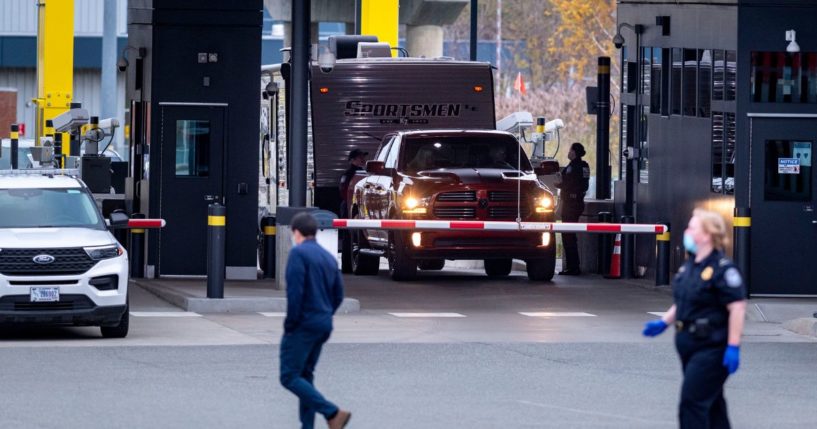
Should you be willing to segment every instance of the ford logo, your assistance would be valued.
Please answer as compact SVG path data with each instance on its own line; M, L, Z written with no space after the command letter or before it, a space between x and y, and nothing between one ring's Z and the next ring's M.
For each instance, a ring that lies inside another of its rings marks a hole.
M50 264L54 262L56 260L53 256L45 254L40 254L42 255L38 255L33 258L33 262L37 263L38 264Z

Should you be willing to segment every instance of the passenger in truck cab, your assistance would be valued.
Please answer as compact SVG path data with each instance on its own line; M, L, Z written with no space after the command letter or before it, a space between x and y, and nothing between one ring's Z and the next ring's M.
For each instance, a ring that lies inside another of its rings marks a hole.
M339 180L339 190L341 202L339 216L342 218L347 218L349 214L347 213L348 209L348 200L347 202L349 185L357 171L363 170L366 164L366 157L369 153L356 148L350 151L348 155L349 165Z
M430 146L424 146L419 149L413 159L407 164L407 170L414 173L432 168L434 164L434 149Z
M584 211L584 199L585 193L588 189L590 172L588 164L581 159L586 153L582 144L577 142L572 144L568 156L570 163L562 171L562 183L557 185L561 189L560 198L562 210L562 222L577 222ZM580 275L580 264L576 234L562 234L564 250L563 269L559 275Z
M492 146L489 151L490 159L490 168L509 169L515 169L511 164L507 162L506 153L506 149L504 145L499 145L495 146Z

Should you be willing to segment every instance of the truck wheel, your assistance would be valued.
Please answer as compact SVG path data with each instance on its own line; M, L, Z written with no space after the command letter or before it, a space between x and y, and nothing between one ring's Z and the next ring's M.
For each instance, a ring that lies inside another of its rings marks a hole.
M416 277L417 266L417 262L409 257L406 253L405 249L406 243L401 234L389 233L389 250L388 254L389 270L390 277L396 281L401 281L410 280Z
M536 259L529 259L525 261L529 280L536 282L546 282L552 280L555 272L555 251L551 249L551 250L544 258Z
M426 271L438 271L443 269L445 265L445 259L433 259L431 260L419 260L417 263L419 269Z
M342 273L353 273L352 257L352 253L351 234L349 230L340 230L341 248L341 269Z
M126 306L125 311L120 320L119 324L114 326L100 326L101 333L104 338L123 338L127 336L129 329L129 306Z
M376 256L368 255L361 253L361 249L365 249L363 242L362 232L358 230L349 230L348 233L350 245L350 259L351 271L356 275L376 275L379 271L380 258Z
M490 277L501 277L509 275L512 269L512 259L484 259L484 265L485 273Z

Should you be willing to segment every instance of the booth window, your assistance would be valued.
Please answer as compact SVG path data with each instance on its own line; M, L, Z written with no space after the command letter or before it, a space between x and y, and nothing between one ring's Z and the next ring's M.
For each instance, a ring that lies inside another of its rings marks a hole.
M725 101L734 101L736 98L737 83L736 79L737 73L737 53L733 50L726 50L725 88L725 96L724 94Z
M712 112L712 150L711 191L715 193L724 194L734 194L735 158L736 129L734 113Z
M679 48L673 48L672 53L671 89L671 114L676 115L681 115L682 111L681 109L682 103L682 84L683 62L682 54L683 50Z
M652 61L650 73L651 86L650 107L650 113L657 114L661 114L662 85L662 49L656 48L652 48Z
M697 108L696 104L697 86L698 56L698 49L683 49L683 112L684 116L697 116Z
M640 123L639 137L640 141L639 144L640 152L638 165L639 171L639 182L642 183L647 184L649 180L649 152L648 129L648 119L649 107L645 105L640 111Z
M813 142L800 140L766 140L765 145L765 163L764 198L768 201L810 201L812 197L812 155Z
M193 177L205 177L209 176L210 130L210 121L202 120L178 120L176 123L176 176Z
M707 50L698 50L699 71L698 80L698 117L709 118L711 110L712 74L712 50L705 49Z
M751 75L752 101L759 103L794 103L817 104L817 52L803 53L771 52L751 52Z
M725 52L722 50L713 50L713 80L712 99L720 101L724 100L725 68Z
M644 95L644 100L650 100L651 92L650 78L651 72L652 53L652 48L644 47L642 50L641 60L640 87L640 93Z

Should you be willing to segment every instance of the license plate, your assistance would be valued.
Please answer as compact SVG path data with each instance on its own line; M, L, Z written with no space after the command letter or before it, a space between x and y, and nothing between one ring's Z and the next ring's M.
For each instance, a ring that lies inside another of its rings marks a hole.
M59 301L59 288L30 288L30 298L31 302L55 302Z

